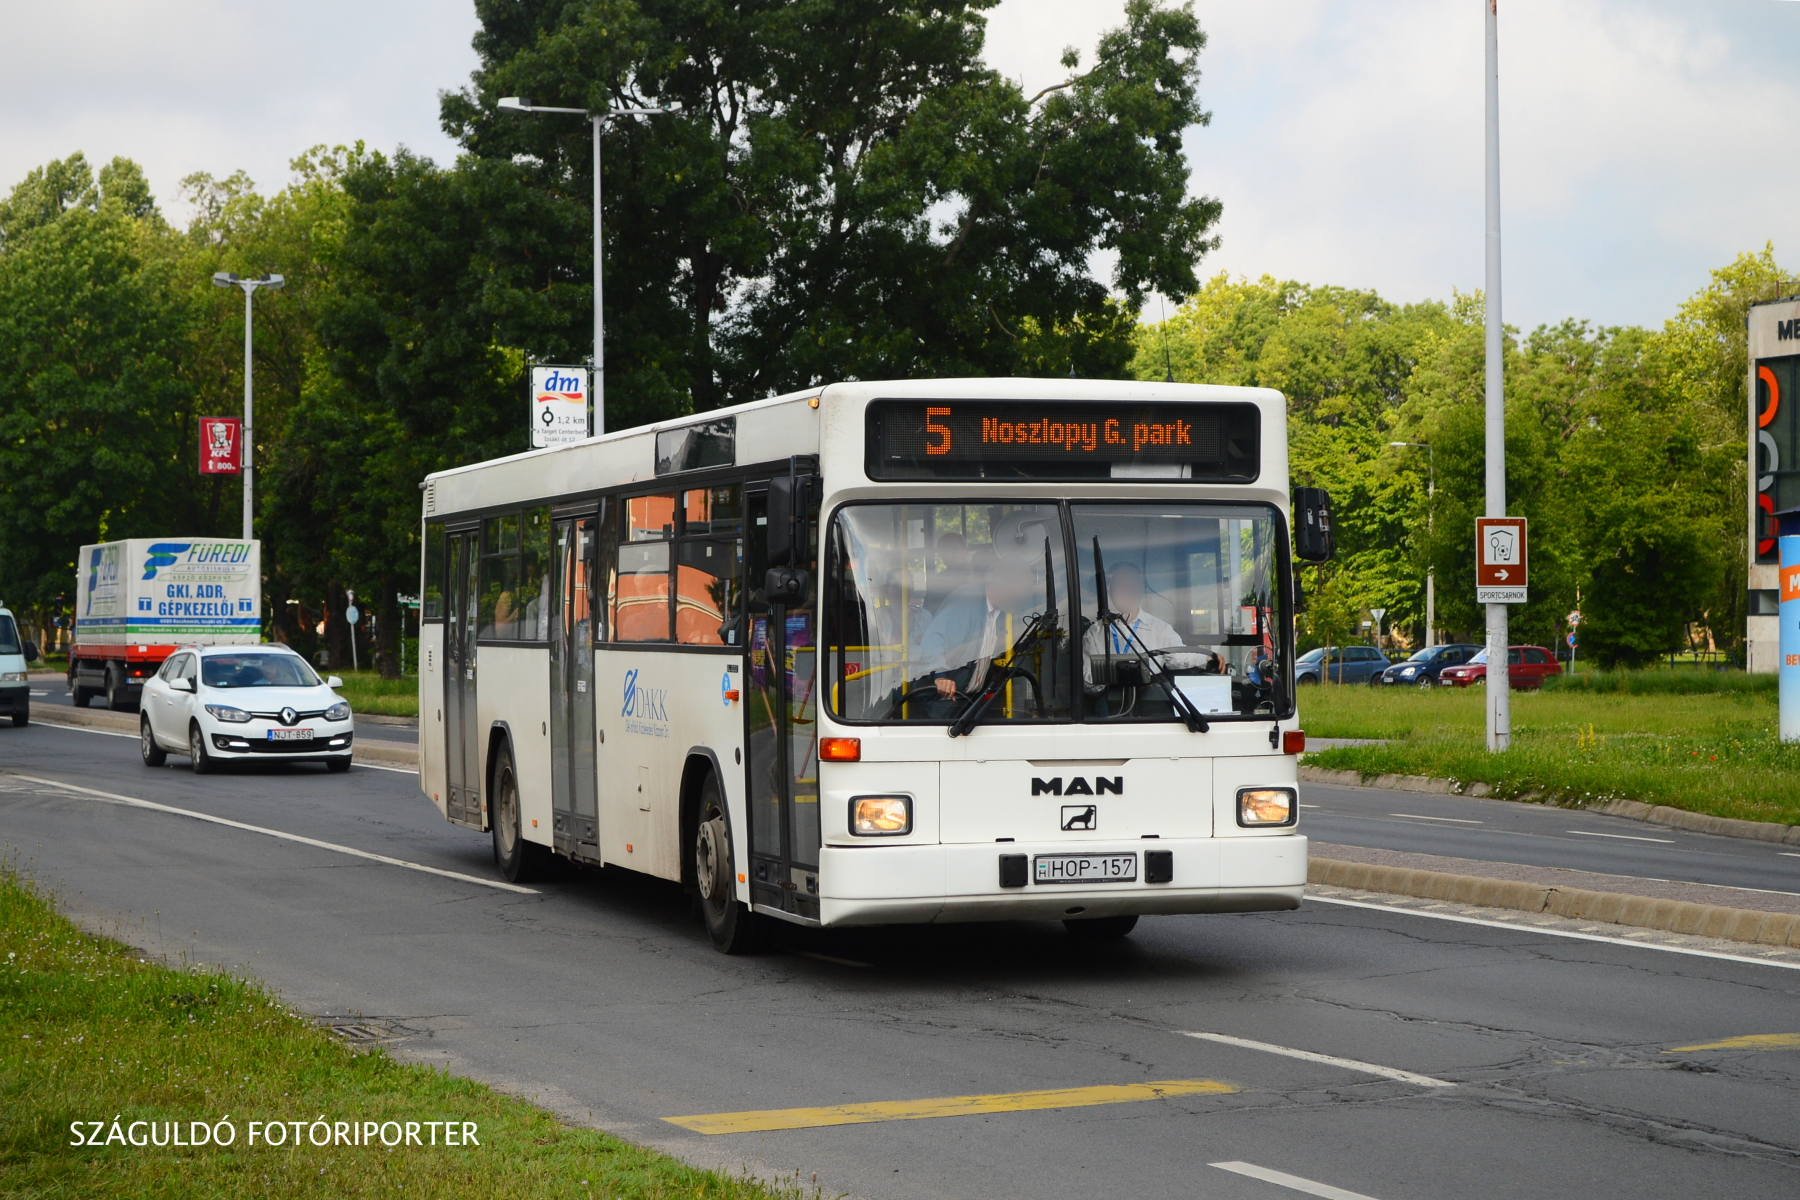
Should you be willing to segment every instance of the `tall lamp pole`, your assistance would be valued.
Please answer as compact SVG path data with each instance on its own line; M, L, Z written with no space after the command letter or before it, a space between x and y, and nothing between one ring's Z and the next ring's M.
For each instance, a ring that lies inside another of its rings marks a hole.
M597 436L605 432L605 388L604 359L602 205L602 127L613 117L662 114L674 111L665 107L635 107L613 108L597 113L581 108L534 105L527 99L519 97L503 97L496 102L499 110L526 113L572 114L587 117L592 125L593 185L593 342L593 368L594 426L590 436Z
M1426 448L1428 452L1428 542L1434 543L1431 532L1433 528L1434 514L1435 468L1434 451L1430 443L1389 442L1390 447L1409 447ZM1426 587L1426 649L1435 646L1435 567L1428 559Z
M215 272L211 283L220 288L240 287L245 296L244 337L244 413L241 437L241 470L243 486L243 540L253 539L253 333L252 329L253 295L258 288L279 289L285 285L285 277L276 273L246 278L229 272Z
M1498 109L1497 0L1484 0L1485 13L1486 270L1485 293L1485 507L1487 517L1506 517L1506 452L1504 398ZM1508 607L1504 604L1487 604L1486 730L1489 752L1502 752L1510 747L1510 700Z

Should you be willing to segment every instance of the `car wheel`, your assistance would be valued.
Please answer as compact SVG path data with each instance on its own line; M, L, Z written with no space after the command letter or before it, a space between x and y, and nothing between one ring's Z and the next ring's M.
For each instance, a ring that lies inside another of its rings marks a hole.
M351 756L343 756L327 759L326 763L328 770L333 773L343 773L348 771L352 764Z
M510 747L503 746L495 767L492 794L492 831L495 860L504 878L511 882L528 882L542 877L548 865L548 853L543 847L525 840L522 833L521 805L516 773Z
M206 775L216 773L217 765L208 753L204 735L198 724L190 725L189 742L189 750L192 772L197 775Z
M1113 940L1129 936L1140 918L1136 915L1124 915L1082 919L1066 919L1062 922L1070 936L1083 941Z
M154 768L164 766L167 754L156 741L148 718L143 716L140 720L140 747L142 760L146 766Z
M1296 686L1317 686L1320 681L1318 676L1309 674L1301 675L1296 678Z
M1436 681L1428 676L1421 676L1416 682L1416 686L1421 689L1429 691L1436 685Z
M709 772L700 790L693 848L693 861L702 915L714 947L729 956L753 953L762 948L766 939L765 920L736 898L734 860L728 817L716 776Z

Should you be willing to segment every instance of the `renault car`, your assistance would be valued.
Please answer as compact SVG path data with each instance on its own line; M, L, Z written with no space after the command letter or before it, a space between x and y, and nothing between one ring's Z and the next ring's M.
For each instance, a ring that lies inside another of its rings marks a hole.
M353 722L350 706L333 690L343 685L337 676L322 680L299 654L281 645L185 647L172 654L144 686L140 715L141 752L146 766L161 766L170 752L188 755L195 774L208 774L219 762L251 759L324 762L331 771L347 771L352 761Z

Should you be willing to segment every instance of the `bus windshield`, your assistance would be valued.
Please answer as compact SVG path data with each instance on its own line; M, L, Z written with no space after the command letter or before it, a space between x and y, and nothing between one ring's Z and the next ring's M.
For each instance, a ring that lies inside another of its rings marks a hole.
M985 690L993 693L979 715L981 723L1032 721L1148 722L1284 713L1288 620L1281 582L1277 515L1270 506L1210 503L856 504L839 510L828 547L827 632L832 711L843 720L955 723ZM1071 542L1076 570L1067 567Z

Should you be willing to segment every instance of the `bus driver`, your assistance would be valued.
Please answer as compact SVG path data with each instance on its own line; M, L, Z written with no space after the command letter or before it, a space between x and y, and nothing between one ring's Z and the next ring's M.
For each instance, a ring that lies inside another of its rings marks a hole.
M1110 565L1107 571L1107 600L1117 619L1109 624L1096 621L1087 629L1084 639L1086 661L1106 655L1129 655L1164 649L1185 648L1185 643L1173 627L1153 614L1143 611L1144 579L1142 569L1126 560ZM1196 669L1213 672L1221 671L1221 661L1215 653L1194 649L1187 653L1158 656L1162 666L1174 669Z

